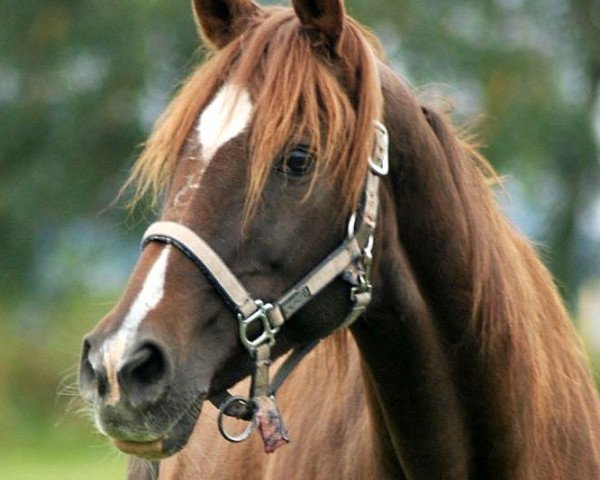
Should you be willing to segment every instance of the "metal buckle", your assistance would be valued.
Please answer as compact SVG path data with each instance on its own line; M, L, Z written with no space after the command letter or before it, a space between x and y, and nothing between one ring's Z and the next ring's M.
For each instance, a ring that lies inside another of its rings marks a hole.
M385 126L381 122L375 121L373 122L375 129L375 139L372 156L371 154L368 159L371 170L375 173L381 176L385 176L389 171L389 155L388 151L389 143L389 135Z
M267 343L272 347L275 343L275 334L279 331L279 327L272 326L267 314L274 307L270 304L265 304L260 300L254 300L258 310L246 318L240 313L238 313L239 331L241 342L249 352L253 355L259 346ZM248 336L248 330L253 323L258 321L261 322L262 332L255 338L251 340Z
M244 442L256 429L258 424L255 414L254 416L254 410L256 410L256 405L254 401L241 396L232 396L219 407L219 410L217 422L219 431L224 438L228 441L234 443ZM252 417L249 422L249 423L243 432L237 435L233 435L226 431L224 424L224 418L227 414L227 409L235 403L244 408L251 408L253 411Z
M358 295L366 293L371 294L372 290L372 285L370 281L370 277L372 262L372 251L374 240L373 235L371 235L368 240L366 247L362 250L362 256L357 264L360 272L357 277L358 284L351 289L350 297L352 302L357 302Z
M368 277L368 274L364 273L360 273L358 279L359 285L352 287L350 294L350 298L352 302L358 302L358 295L366 293L371 294L372 292L372 286Z
M356 233L355 229L356 223L356 211L350 217L348 222L347 229L347 240L351 240L355 237ZM368 256L372 256L372 250L374 242L374 237L372 233L368 238L365 246L363 249L363 253Z

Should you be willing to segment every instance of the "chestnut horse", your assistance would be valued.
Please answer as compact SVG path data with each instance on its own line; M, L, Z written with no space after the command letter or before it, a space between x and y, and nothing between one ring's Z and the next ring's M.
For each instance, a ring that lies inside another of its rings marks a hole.
M531 246L500 213L490 188L495 174L477 152L458 137L442 116L420 105L406 85L383 62L378 40L345 14L343 0L293 0L293 8L263 8L248 0L193 0L196 21L213 54L189 79L158 123L132 173L138 196L150 193L163 198L161 222L147 234L141 255L121 300L84 341L79 390L92 406L99 429L130 457L129 479L380 479L591 480L600 478L600 403L581 346L552 280ZM263 453L258 432L239 445L223 440L215 424L219 413L205 399L225 398L225 414L232 405L224 391L237 383L236 394L245 396L248 376L253 376L253 397L234 400L265 439L267 451L287 441L274 403L264 409L258 401L271 398L266 374L270 361L322 338L327 338L303 359L278 391L277 400L292 442L270 455ZM321 274L333 251L350 258L314 291L307 286L316 268ZM231 290L272 305L250 302L248 312ZM351 309L362 313L348 329L339 329ZM386 176L386 135L382 123L389 130L389 171ZM358 293L372 296L359 309ZM372 228L359 243L364 224Z

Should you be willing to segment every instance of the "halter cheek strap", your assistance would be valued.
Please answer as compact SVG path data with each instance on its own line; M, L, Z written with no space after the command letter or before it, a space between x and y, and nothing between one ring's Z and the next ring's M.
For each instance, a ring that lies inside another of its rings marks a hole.
M204 274L221 296L226 304L237 316L241 342L255 361L250 398L233 397L227 391L212 396L208 399L219 408L219 429L227 440L236 442L245 440L257 427L262 435L266 452L271 452L288 441L286 430L274 401L275 392L303 357L317 345L318 341L294 350L288 357L278 372L273 382L269 380L270 353L280 327L316 295L340 276L351 284L350 299L352 307L345 319L338 325L337 329L349 327L364 311L371 300L370 269L371 265L373 240L379 205L379 177L388 174L388 134L383 124L375 121L375 142L373 155L369 157L369 168L360 207L349 219L347 238L324 260L276 301L267 303L252 296L213 249L200 237L186 226L173 222L156 222L149 227L143 236L142 248L150 242L155 241L173 245L188 257ZM229 435L223 427L223 414L252 421L245 432L238 436Z
M204 274L221 295L229 308L246 317L250 317L257 309L253 298L212 248L199 236L186 226L173 222L166 222L160 221L152 224L143 235L142 247L151 241L157 241L175 246L191 260Z

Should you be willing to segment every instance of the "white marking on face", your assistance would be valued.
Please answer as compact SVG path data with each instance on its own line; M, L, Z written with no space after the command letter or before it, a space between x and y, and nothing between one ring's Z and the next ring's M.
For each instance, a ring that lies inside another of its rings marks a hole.
M243 132L251 118L253 111L253 107L248 90L230 83L226 83L219 91L211 102L204 110L200 116L197 128L198 138L202 148L202 156L206 167L220 147Z
M217 93L213 99L199 116L196 128L197 139L199 144L199 155L191 156L187 159L190 163L188 173L185 178L185 184L178 190L170 204L173 209L173 214L176 221L183 222L186 218L186 208L193 199L195 191L200 188L203 175L217 151L226 143L236 137L245 130L252 116L254 108L247 90L231 83L226 83Z
M118 402L120 394L117 377L117 373L123 361L124 354L133 341L141 323L151 311L159 305L164 295L164 289L169 253L173 247L165 246L149 271L138 295L129 310L118 331L108 339L104 346L104 361L111 390L108 403L113 405Z
M173 200L172 205L173 207L178 208L189 203L190 199L190 194L195 190L199 189L200 185L200 180L203 173L204 173L205 167L203 166L199 172L191 174L186 177L186 185L178 191Z

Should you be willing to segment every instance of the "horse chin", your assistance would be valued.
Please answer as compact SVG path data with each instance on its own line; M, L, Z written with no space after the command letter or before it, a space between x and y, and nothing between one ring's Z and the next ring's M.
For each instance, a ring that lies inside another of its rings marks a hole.
M200 398L189 407L174 425L167 432L153 440L143 441L137 441L113 437L111 439L115 447L124 453L138 457L147 460L158 460L166 458L175 454L181 450L187 443L194 429L197 420L200 414L203 398Z
M142 458L142 459L153 460L158 460L170 455L164 455L163 444L163 440L159 439L151 442L138 442L122 440L114 438L112 440L115 447L124 453Z

